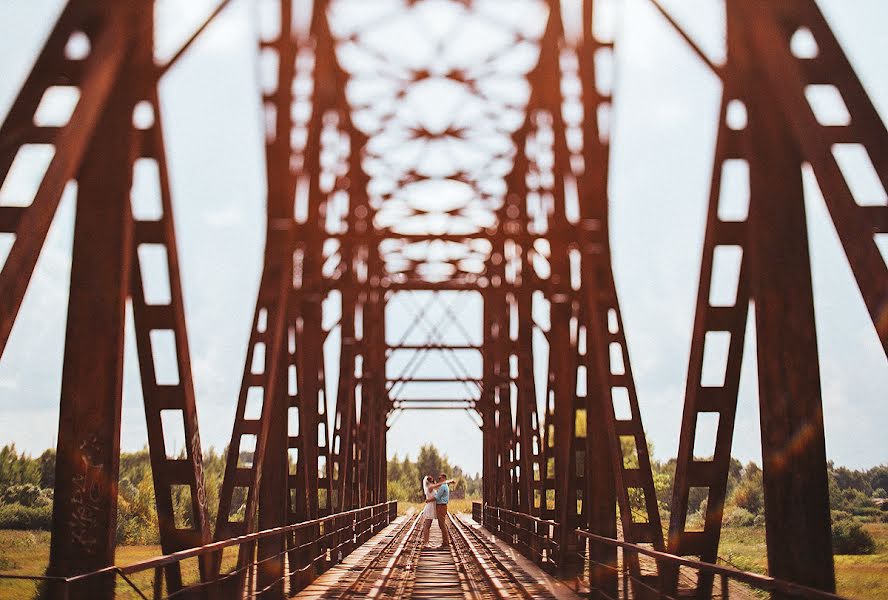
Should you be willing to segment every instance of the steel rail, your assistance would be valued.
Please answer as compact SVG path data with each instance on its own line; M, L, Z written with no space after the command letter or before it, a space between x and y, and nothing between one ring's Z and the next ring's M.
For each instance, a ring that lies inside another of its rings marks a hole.
M531 600L536 597L517 578L514 574L495 554L484 539L458 518L450 513L449 518L456 533L478 567L482 576L489 585L489 589L501 600L506 600L517 596ZM505 585L501 579L506 579L509 583Z
M380 596L388 581L394 571L394 567L399 561L419 522L419 515L417 514L412 520L409 530L404 534L397 536L390 541L383 550L387 549L396 541L400 541L400 543L391 556L385 566L382 570L379 577L366 596L368 598L376 598ZM369 569L375 566L385 555L384 551L378 554L362 572L362 575L368 573ZM352 591L358 582L357 580L349 589L348 592Z

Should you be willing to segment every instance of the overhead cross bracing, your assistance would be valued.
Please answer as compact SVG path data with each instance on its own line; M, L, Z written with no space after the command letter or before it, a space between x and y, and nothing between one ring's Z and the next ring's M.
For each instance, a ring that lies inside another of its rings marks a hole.
M0 226L14 238L0 277L0 346L4 348L63 190L76 180L77 211L60 414L53 539L49 573L56 585L93 598L110 595L110 571L71 582L69 578L113 564L126 299L133 304L161 542L165 554L195 547L202 588L235 595L250 588L272 596L301 587L387 523L386 432L403 410L432 407L465 410L483 431L484 504L476 515L490 530L563 578L587 574L594 588L615 595L619 567L634 594L650 588L711 595L719 571L703 566L691 583L681 577L678 555L716 561L734 426L746 321L754 302L770 573L778 579L834 591L821 385L801 173L804 164L814 173L879 340L886 345L888 271L880 248L888 229L884 200L859 196L855 171L842 168L849 153L864 157L878 186L888 187L886 128L814 1L726 0L726 58L722 64L711 61L658 1L653 3L724 86L668 536L664 532L612 268L608 190L616 38L605 26L603 0L257 1L262 22L258 49L267 174L267 234L264 263L214 529L209 521L157 83L199 35L202 27L163 65L154 59L153 2L112 3L70 0L0 131L0 181L15 173L14 163L37 146L49 151L42 177L32 196L0 207ZM158 193L151 211L129 202L137 162L154 164ZM58 87L78 95L67 118L47 123L39 110L45 95ZM156 562L160 587L172 595L188 586L176 557ZM704 527L693 531L686 521L689 494L703 489L707 499ZM810 100L812 91L837 95L846 109L841 119L826 118ZM713 452L703 456L696 446L700 420L715 421ZM157 299L142 269L155 257L168 293ZM735 206L723 188L725 171L739 172L746 193ZM185 434L182 457L164 446L171 427ZM186 493L191 517L177 523L172 501ZM715 275L733 277L733 295L713 294ZM156 369L159 356L175 357L173 379ZM713 379L708 366L717 347L725 351Z

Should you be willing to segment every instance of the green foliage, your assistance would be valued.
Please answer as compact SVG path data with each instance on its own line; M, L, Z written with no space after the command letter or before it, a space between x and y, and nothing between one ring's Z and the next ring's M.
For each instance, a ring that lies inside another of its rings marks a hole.
M0 504L0 529L25 530L47 530L51 527L52 513L52 507L48 505L30 506L26 506L16 503L10 504Z
M39 484L41 488L46 488L50 489L54 488L55 480L55 471L56 453L54 449L46 449L37 460L39 465L40 473L40 479Z
M750 527L755 526L756 516L747 510L737 506L726 508L723 518L724 525L728 527Z
M874 538L869 532L865 530L859 522L850 518L835 520L832 525L832 536L833 550L835 554L851 554L855 555L870 554L874 553L876 549L876 544Z
M829 470L831 478L834 478L839 488L843 490L856 490L868 497L872 496L873 488L871 478L869 472L858 470L852 470L845 467L835 467L831 462Z
M0 449L0 491L12 485L30 484L41 485L41 470L39 460L27 456L23 453L18 455L14 444L9 444Z
M830 485L830 500L831 508L844 511L857 516L876 516L879 510L871 496L855 487L845 488L840 488L840 484L837 479L836 486Z
M8 487L0 493L0 504L17 504L32 507L52 506L52 490L48 489L44 489L37 485L29 483L12 485Z
M442 472L452 479L456 479L456 483L450 486L452 499L460 499L468 497L476 498L481 496L481 479L479 475L471 476L464 473L460 467L451 465L447 457L441 453L433 444L428 444L421 447L414 463L406 456L400 461L396 455L388 461L388 499L406 502L422 502L422 480L427 474L436 478Z
M49 450L34 458L20 452L11 444L0 448L0 519L14 527L47 528L51 520L52 489L55 475L55 451ZM122 543L154 543L158 537L150 460L147 450L121 454L119 484L119 509L117 538ZM888 465L880 465L867 470L854 470L828 464L830 499L834 523L850 519L888 522L888 474ZM388 461L388 498L405 502L421 502L421 477L443 472L457 481L451 488L451 498L480 498L482 487L481 475L467 475L431 444L421 447L415 461L396 457ZM747 527L750 522L763 525L763 490L761 469L753 463L744 465L732 458L729 468L724 522L728 525ZM215 522L227 450L220 453L210 448L203 456L205 487L210 523ZM655 487L663 520L667 522L671 511L676 460L658 461L653 459L653 448L649 446ZM191 524L192 513L189 495L182 488L173 492L174 514L179 525ZM689 515L697 515L707 505L706 489L694 489L689 498ZM634 447L627 446L624 453L628 461L635 463L638 459ZM632 498L632 506L643 510L643 497ZM244 498L234 498L235 511L243 508Z
M761 514L764 506L764 497L762 471L758 466L751 462L743 469L742 476L732 493L728 504L744 509L753 515L757 515Z
M147 449L138 452L122 454L120 462L120 472L118 496L118 515L116 533L117 542L121 544L150 544L157 543L159 536L156 523L156 514L153 484L151 475L150 460Z

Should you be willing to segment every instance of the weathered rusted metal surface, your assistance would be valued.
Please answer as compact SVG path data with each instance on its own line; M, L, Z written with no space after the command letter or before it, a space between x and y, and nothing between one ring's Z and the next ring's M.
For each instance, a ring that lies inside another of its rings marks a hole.
M377 43L386 25L424 9L422 0L360 14L363 0L265 1L278 26L263 30L258 50L274 69L262 92L266 145L268 216L264 264L219 504L216 541L381 502L386 498L386 430L402 410L451 408L467 411L482 431L485 523L543 565L569 577L581 571L583 553L574 528L614 539L618 506L624 540L664 550L648 451L611 264L607 195L612 89L599 69L614 63L614 39L600 35L596 0L579 0L582 23L564 23L560 0L516 0L512 9L530 11L524 25L470 1L447 3L458 15L506 41L466 65L447 54L459 36L443 34L430 64L403 63L396 50ZM801 174L801 163L810 163L882 345L888 350L888 270L875 238L888 233L888 205L856 194L837 152L848 149L864 153L883 187L888 187L888 133L814 0L728 0L726 65L714 64L657 0L653 3L724 85L668 542L669 552L715 561L721 525L749 300L755 301L769 567L772 575L825 590L834 590L820 384ZM70 0L0 130L0 183L24 145L49 144L54 152L34 197L0 208L0 232L17 236L0 275L0 353L5 346L65 186L76 179L78 199L61 405L51 573L65 576L106 566L113 562L125 302L132 299L161 541L165 553L209 542L200 446L157 83L226 5L222 1L166 65L153 64L153 0L125 3ZM209 593L252 586L268 598L301 586L326 567L324 523L311 524L307 544L268 536L241 547L240 565L263 559L253 581L235 575ZM457 89L470 112L426 121L402 108L431 84ZM156 164L159 210L152 217L131 212L129 196L137 160ZM67 123L49 125L34 122L44 92L52 85L75 86L81 96ZM739 162L747 166L750 198L737 214L724 216L722 171ZM594 587L616 593L617 545L589 546ZM814 85L840 96L848 115L841 122L826 122L805 96ZM713 457L697 456L694 445L701 415L717 416ZM703 531L686 530L690 489L709 491ZM704 378L704 358L717 335L730 336L716 383ZM735 296L716 303L713 280L733 251ZM152 299L148 250L158 251L169 298ZM632 551L623 557L633 582L656 574L676 585L675 569L644 570ZM172 337L176 377L167 382L155 366L162 339ZM191 520L176 524L172 496L188 490ZM165 448L166 416L184 433L184 449ZM422 198L436 187L447 190L447 207L424 206ZM327 381L326 350L336 338L337 382ZM181 585L177 561L164 566L169 590ZM467 304L480 306L480 327L463 322ZM90 595L108 595L107 579L90 581ZM714 574L703 571L697 593L710 593ZM470 593L471 574L456 563L454 572ZM504 67L517 48L534 59ZM494 91L504 76L516 89L499 97ZM202 563L204 579L218 575L219 564ZM402 335L392 335L405 308L410 312ZM545 381L536 381L533 365L545 363ZM419 385L457 391L417 394ZM814 39L807 50L797 44L799 35Z
M728 2L728 60L721 73L725 84L688 379L674 492L669 552L715 562L724 504L749 300L755 300L759 386L770 572L774 575L825 590L834 590L821 395L801 169L805 160L813 169L880 338L885 345L885 291L888 287L885 264L875 245L875 236L886 229L886 208L851 194L848 174L840 170L837 153L842 147L863 149L884 186L888 179L885 156L885 128L814 1L800 0L769 6L762 2ZM824 123L806 98L812 84L836 91L847 109L847 123ZM721 188L727 162L744 165L750 192L746 207L724 206L729 191ZM711 300L714 273L725 274L725 265L714 264L718 253L740 253L729 276L736 286L733 299ZM730 336L727 351L714 383L704 381L703 356L714 335ZM707 514L703 531L686 531L688 496L693 487L708 489ZM699 417L708 413L718 418L713 456L695 456L694 447ZM702 578L703 594L712 588L712 579Z

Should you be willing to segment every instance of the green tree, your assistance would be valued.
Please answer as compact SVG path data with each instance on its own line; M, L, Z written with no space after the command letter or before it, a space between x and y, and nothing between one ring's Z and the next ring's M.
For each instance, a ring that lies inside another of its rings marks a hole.
M754 463L750 461L743 470L742 476L734 489L730 497L729 504L742 508L754 515L758 515L762 512L764 505L763 478L761 469Z
M40 467L38 461L29 457L23 453L18 455L14 444L9 444L0 449L0 490L12 485L32 484L36 485L40 485Z
M54 488L55 478L55 473L56 451L53 449L46 449L41 455L38 460L40 469L40 486L44 488Z
M446 457L442 456L435 446L431 444L426 444L421 447L416 461L417 473L420 479L426 475L430 475L434 477L443 472L450 475L452 470Z

